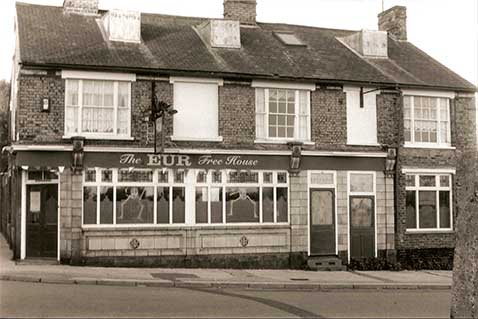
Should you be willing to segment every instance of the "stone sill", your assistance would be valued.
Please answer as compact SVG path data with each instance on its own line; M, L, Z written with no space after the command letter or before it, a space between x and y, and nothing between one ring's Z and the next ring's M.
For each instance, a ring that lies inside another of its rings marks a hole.
M253 230L268 229L290 229L290 225L287 223L279 223L275 224L249 224L227 225L212 225L190 226L180 225L176 226L168 225L162 226L158 225L126 226L83 226L82 228L83 232L99 232L130 231L181 231L185 230L192 231L219 230L225 230L229 231L234 230L240 230L249 229Z
M431 234L454 234L455 232L455 230L448 230L444 229L446 230L406 230L406 234L408 235L412 234L410 235L418 234L416 235Z

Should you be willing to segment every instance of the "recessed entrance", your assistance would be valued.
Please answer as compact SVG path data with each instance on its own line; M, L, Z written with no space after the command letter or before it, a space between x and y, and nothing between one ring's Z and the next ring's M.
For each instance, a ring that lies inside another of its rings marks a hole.
M41 185L27 185L26 190L26 256L30 258L57 258L58 214L58 184L43 184Z
M335 194L334 190L328 189L310 189L310 255L335 255L336 253L335 204Z

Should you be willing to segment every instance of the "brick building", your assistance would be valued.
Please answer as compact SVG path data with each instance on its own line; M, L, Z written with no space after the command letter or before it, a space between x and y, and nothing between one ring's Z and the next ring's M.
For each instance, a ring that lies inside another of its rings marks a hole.
M224 20L182 17L113 10L98 10L98 0L65 0L63 8L18 3L15 28L17 39L11 103L11 138L9 168L2 181L2 204L2 231L7 235L16 259L46 257L73 264L210 267L255 267L328 268L358 260L385 260L404 264L447 265L453 254L456 204L459 199L460 158L466 150L476 147L474 97L475 87L407 42L406 9L398 6L379 14L379 31L349 31L256 22L256 0L224 0Z

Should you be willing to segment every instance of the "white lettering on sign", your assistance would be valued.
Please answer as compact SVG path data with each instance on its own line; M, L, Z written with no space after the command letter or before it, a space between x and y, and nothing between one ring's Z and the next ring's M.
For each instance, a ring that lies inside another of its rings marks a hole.
M140 165L142 162L141 158L136 158L134 154L123 154L120 158L120 164L125 165L130 165L128 164L136 165Z
M137 166L146 164L147 166L166 167L191 167L193 164L190 155L168 154L147 154L145 159L145 155L129 154L122 154L120 157L120 164L124 165ZM248 167L255 167L259 165L259 160L253 159L245 159L238 155L233 155L225 157L215 157L212 155L202 155L197 160L196 166L215 166L219 167L224 166L229 166L233 167L237 166Z

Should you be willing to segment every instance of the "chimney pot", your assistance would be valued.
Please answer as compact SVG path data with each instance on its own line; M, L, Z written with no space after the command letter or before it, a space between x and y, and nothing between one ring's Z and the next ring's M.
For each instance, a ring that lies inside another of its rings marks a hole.
M256 14L257 4L256 0L224 0L224 19L239 21L241 24L256 25Z
M63 7L64 13L70 13L84 15L98 15L98 6L99 0L64 0Z
M380 31L386 31L398 40L407 40L407 18L406 7L402 6L394 6L378 15L378 26Z

